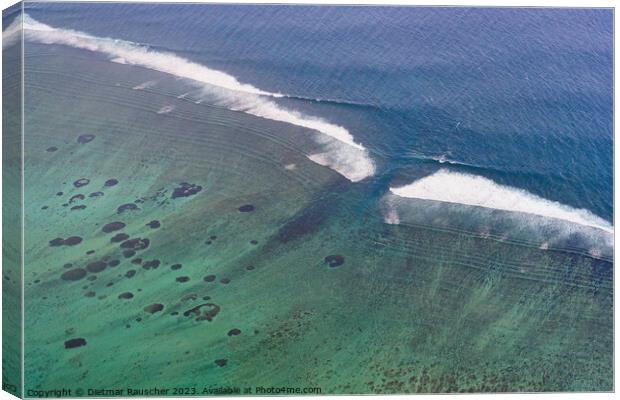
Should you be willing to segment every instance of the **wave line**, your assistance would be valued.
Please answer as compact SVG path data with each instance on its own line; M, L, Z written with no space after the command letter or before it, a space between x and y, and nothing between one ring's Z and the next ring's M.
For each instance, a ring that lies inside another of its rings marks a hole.
M522 189L501 185L489 179L476 175L453 172L442 169L433 174L415 181L408 185L400 187L391 187L390 192L400 197L421 199L480 207L513 212L518 212L558 219L599 229L613 234L614 229L610 222L585 209L579 209L540 197Z
M316 140L323 148L323 152L308 155L309 159L334 170L354 183L373 175L375 171L375 165L367 150L362 144L358 143L347 129L318 117L311 116L283 107L270 99L289 97L289 95L265 91L246 83L241 83L233 76L221 71L215 70L170 53L156 51L144 45L118 39L97 37L86 33L73 30L52 27L36 20L24 13L23 24L25 40L46 44L58 44L104 54L113 62L138 66L162 72L200 84L202 89L217 98L219 103L234 111L239 111L263 118L308 128L321 134ZM22 24L17 18L5 31L10 36L17 28L12 24Z

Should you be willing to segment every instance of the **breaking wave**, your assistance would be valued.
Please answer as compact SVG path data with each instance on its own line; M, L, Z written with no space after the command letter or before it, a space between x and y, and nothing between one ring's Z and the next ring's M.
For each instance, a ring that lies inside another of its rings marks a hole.
M548 200L521 189L500 185L489 179L479 176L453 172L443 169L431 175L399 188L389 188L392 193L401 197L414 198L476 206L500 210L526 213L564 220L570 222L603 230L613 233L613 228L609 222L584 209L576 209L558 202Z
M484 177L441 169L433 174L401 187L392 187L382 200L381 207L385 223L393 224L414 225L472 233L481 237L507 241L527 243L546 249L553 248L583 252L598 257L611 257L613 250L613 224L585 209L579 209L540 197L525 190L499 184Z
M37 21L28 15L24 15L23 22L25 40L46 44L58 44L104 54L113 62L121 64L135 65L169 74L189 81L197 85L204 91L217 99L218 103L232 110L242 112L263 118L291 124L310 129L318 133L316 140L322 145L324 151L319 154L310 154L307 158L332 169L354 182L359 181L375 174L375 164L362 144L355 142L354 138L347 129L320 118L311 116L283 107L275 102L274 99L291 96L265 91L248 84L239 82L235 77L225 73L188 60L168 52L155 51L147 46L123 40L98 37L77 31L52 27ZM17 18L5 31L12 38L19 30L21 23Z
M3 30L2 35L2 48L4 49L9 47L15 44L21 40L22 30L22 17L20 13L7 28Z

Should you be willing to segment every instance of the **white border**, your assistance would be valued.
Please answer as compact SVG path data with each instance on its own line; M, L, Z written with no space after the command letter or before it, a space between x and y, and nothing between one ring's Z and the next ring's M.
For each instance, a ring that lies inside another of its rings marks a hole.
M372 5L440 6L474 7L547 7L592 8L596 7L609 8L614 8L614 1L596 0L585 1L565 0L538 0L505 1L481 0L472 1L456 0L428 0L424 1L408 0L395 1L341 0L334 1L326 0L297 0L293 4L309 4ZM508 400L536 397L547 399L606 399L616 398L613 393L555 393L553 394L478 394L446 395L380 395L372 397L382 400L395 397L404 398L424 399L464 396L468 399L487 399L497 397ZM226 3L230 4L239 3L272 4L280 2L264 0L239 1L229 0L212 1L206 0L199 0L192 3ZM614 15L614 87L615 89L615 67L618 61L618 50L615 35L617 31L617 22ZM131 2L142 3L186 3L189 1L179 0L134 0ZM614 357L614 387L619 388L618 359ZM615 150L616 135L618 126L616 118L614 118L614 166L618 164L618 155ZM5 0L0 0L0 8L5 9L17 1ZM280 398L301 399L315 399L320 398L315 396L302 396L294 397L280 396ZM5 392L0 392L0 400L16 399L15 397ZM23 131L22 134L22 201L24 200L23 163ZM616 295L614 290L614 328L619 312L615 302ZM615 167L614 169L614 211L617 207ZM614 89L614 116L618 114L618 104L616 100L616 94ZM614 273L614 288L619 288L618 281L618 274ZM337 396L358 400L367 396ZM614 349L619 333L614 329ZM158 398L153 397L149 399L161 400L176 399L172 397ZM23 87L23 68L22 71L22 109L24 104ZM23 264L24 258L22 257L22 286L24 281L23 270ZM24 254L23 230L22 231L22 255ZM615 212L614 212L614 227L618 224ZM22 208L22 229L25 222ZM24 117L22 112L22 131L24 128ZM243 396L243 398L259 398L256 396ZM22 338L23 334L23 312L22 314ZM0 166L3 155L0 151ZM177 399L187 400L186 396ZM22 343L22 361L23 357L23 341ZM0 225L3 218L0 214ZM218 398L229 398L220 395ZM22 305L24 299L22 289ZM336 396L320 396L323 398ZM2 189L0 184L0 199ZM618 242L613 245L617 248ZM0 91L2 88L0 79ZM0 241L2 234L0 230ZM2 350L0 345L0 356Z

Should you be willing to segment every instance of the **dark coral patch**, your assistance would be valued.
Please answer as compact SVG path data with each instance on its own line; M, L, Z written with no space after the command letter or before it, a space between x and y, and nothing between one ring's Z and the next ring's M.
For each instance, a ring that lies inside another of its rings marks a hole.
M90 255L95 253L95 250L89 250L85 253L88 255Z
M76 338L65 341L64 344L65 348L68 349L84 346L87 344L86 340L83 338Z
M228 336L236 336L240 334L241 334L241 330L236 328L233 328L235 329L231 329L228 333Z
M113 259L115 260L112 260L108 262L108 266L112 267L116 267L117 266L121 263L120 262L118 259Z
M72 184L77 188L82 187L88 185L90 182L90 180L86 178L82 178L77 180Z
M117 213L120 214L127 211L134 211L139 209L137 205L133 203L127 203L122 205L117 208Z
M255 267L251 265L247 265L249 266L246 266L246 270L251 271L252 269L253 271Z
M129 237L130 236L124 233L118 233L110 239L112 243L117 243L122 242L128 239Z
M251 239L250 244L255 245L259 244L258 243L258 241L256 240L252 240Z
M218 359L214 361L216 365L220 367L224 367L227 363L227 359Z
M81 210L86 209L86 205L76 205L72 207L71 206L71 210Z
M164 309L164 305L163 304L155 303L145 307L144 310L145 311L152 314L153 313L159 312L163 310Z
M78 244L82 242L82 238L78 236L72 236L64 240L64 245L73 246Z
M173 264L170 268L173 270L178 270L182 268L182 265L180 264Z
M126 224L122 222L118 221L114 221L103 226L102 229L103 232L108 233L122 229L126 226Z
M76 269L72 269L65 272L61 275L61 279L68 281L76 281L82 279L86 276L87 272L87 271L81 268L74 268Z
M76 194L69 199L69 203L71 203L77 200L84 200L85 198L86 197L82 194Z
M207 320L208 321L212 321L222 309L217 304L209 303L204 303L190 309L184 312L183 315L187 317L195 315L197 321Z
M216 277L215 275L208 275L203 278L205 282L211 282L215 281Z
M55 146L51 146L47 148L46 151L49 152L54 152L58 150L59 149Z
M189 277L185 276L181 276L176 278L176 281L182 283L188 282L190 279Z
M62 196L64 194L61 190L60 192L57 192L56 195L58 196Z
M95 192L91 193L90 192L89 197L93 198L94 197L99 197L104 195L104 193L99 191Z
M48 242L51 247L56 247L61 246L64 244L65 240L62 238L56 238Z
M126 277L128 278L132 278L134 275L135 277L136 271L134 270L128 270L125 274Z
M151 269L156 269L158 268L160 264L160 260L156 259L152 260L146 261L143 263L143 268L148 270Z
M125 300L133 298L135 296L130 292L125 292L120 294L119 294L118 298L121 299L125 299Z
M160 227L161 225L160 221L154 220L145 225L153 229L156 229Z
M230 279L228 278L224 278L219 281L223 284L227 284L230 283Z
M83 134L78 137L77 142L80 144L85 144L91 142L93 139L94 141L95 135L93 134Z
M254 206L250 204L245 204L247 205L243 205L238 208L238 211L243 212L245 213L254 211L255 209L255 207Z
M124 249L123 253L122 253L125 258L130 258L132 257L137 253L133 250L129 249L125 250Z
M140 258L136 258L132 260L131 259L131 263L136 265L140 265L142 263L142 259Z
M103 261L96 261L89 263L86 267L86 268L89 272L94 273L100 272L106 269L107 265L107 263Z
M84 294L85 297L91 298L96 296L96 292L92 291L89 291Z
M330 255L326 257L325 256L324 263L327 264L330 268L334 268L340 266L344 264L345 260L344 256L340 255Z
M105 187L111 187L117 185L119 181L117 179L111 178L113 179L108 179L104 184Z
M197 185L185 182L182 182L180 186L174 189L172 195L172 200L180 197L188 197L196 194L202 190L202 186Z

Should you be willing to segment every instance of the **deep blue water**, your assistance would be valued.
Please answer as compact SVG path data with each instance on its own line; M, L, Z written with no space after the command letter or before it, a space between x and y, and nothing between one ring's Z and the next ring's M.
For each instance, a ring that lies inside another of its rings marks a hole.
M451 170L471 172L579 208L586 208L611 221L613 212L613 82L613 10L557 9L261 6L110 4L48 4L28 4L25 11L37 20L53 26L142 43L221 70L264 90L289 94L303 99L290 101L295 107L342 125L367 147L380 166L376 179L383 184L411 182L415 178L445 165L427 158L442 156L462 164L448 165Z

